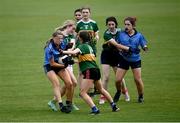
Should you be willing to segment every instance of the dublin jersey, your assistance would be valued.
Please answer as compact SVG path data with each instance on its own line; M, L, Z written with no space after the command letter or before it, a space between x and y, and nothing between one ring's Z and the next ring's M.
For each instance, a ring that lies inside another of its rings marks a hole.
M45 54L44 61L44 65L50 64L49 60L50 62L50 59L54 58L54 61L58 61L58 59L60 55L59 51L56 47L56 46L53 41L52 38L49 44L45 49L45 53L44 56ZM61 49L62 45L62 43L60 46Z
M115 30L115 32L108 31L110 30L108 28L104 33L104 42L102 48L103 46L103 50L110 50L117 49L115 47L109 44L108 43L109 40L114 39L116 40L118 35L121 30L122 29L118 28Z
M118 34L118 38L117 39L118 43L119 43L126 46L134 48L137 48L135 49L139 48L140 45L142 49L143 48L144 48L145 45L147 45L147 42L143 35L135 30L135 34L131 36L129 36L127 32L123 31ZM122 53L121 55L122 55L124 59L130 62L135 62L141 60L140 54L133 53L130 55L126 55Z
M93 68L98 68L98 67L95 61L95 55L93 54L93 50L91 46L86 43L82 43L84 44L80 44L78 47L80 50L80 55L79 53L78 58L80 69L81 73L82 72L88 69Z

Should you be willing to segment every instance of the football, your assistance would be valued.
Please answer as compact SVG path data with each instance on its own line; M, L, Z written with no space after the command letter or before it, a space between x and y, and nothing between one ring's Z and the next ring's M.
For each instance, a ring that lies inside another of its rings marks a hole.
M61 57L59 57L58 62L58 63L63 64L64 64L63 59L67 58L68 56L69 55L65 55Z

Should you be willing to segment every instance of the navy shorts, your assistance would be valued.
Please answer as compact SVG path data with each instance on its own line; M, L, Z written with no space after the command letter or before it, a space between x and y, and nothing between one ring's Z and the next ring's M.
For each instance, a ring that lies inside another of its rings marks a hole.
M113 66L113 67L118 65L118 61L120 60L118 60L120 55L118 51L103 50L101 54L101 64L107 64L111 66Z
M100 80L101 76L100 71L100 69L96 68L91 68L89 69L88 69L82 72L82 73L84 77L82 78L86 79L90 79L95 80L95 81Z
M121 56L119 59L118 67L122 69L128 70L129 68L130 67L132 68L130 69L141 68L141 60L134 62L130 62L126 60Z
M61 68L55 67L50 66L50 64L45 65L42 67L44 67L44 71L47 75L47 71L48 72L52 70L57 74L59 74L57 73L63 69L65 68Z

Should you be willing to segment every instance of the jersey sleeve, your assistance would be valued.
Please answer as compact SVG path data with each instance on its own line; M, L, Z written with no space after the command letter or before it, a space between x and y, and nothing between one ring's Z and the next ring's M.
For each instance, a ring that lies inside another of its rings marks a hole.
M115 39L118 44L121 44L121 39L120 41L121 37L121 32L118 32L118 33Z
M99 30L98 25L97 27L97 23L94 23L94 26L93 30L94 32L98 32Z
M53 53L51 49L47 48L46 49L45 51L47 59L49 60L53 58Z
M77 34L80 30L79 25L79 22L76 27L75 31Z
M140 40L140 44L143 49L146 44L147 46L147 41L143 35L141 33Z
M112 36L111 36L105 32L103 37L105 41L109 41L111 38L112 40Z
M76 47L80 50L80 54L83 54L83 45L79 45Z

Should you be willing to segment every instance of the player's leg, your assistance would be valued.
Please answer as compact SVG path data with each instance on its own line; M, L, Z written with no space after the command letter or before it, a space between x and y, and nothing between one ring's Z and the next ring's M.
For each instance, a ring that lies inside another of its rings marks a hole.
M73 88L72 88L72 94L74 96L75 88L77 86L77 80L73 72L73 68L72 65L67 67L68 74L69 73L73 85ZM74 103L72 105L73 110L79 110L79 108ZM73 101L72 102L73 102Z
M56 101L57 102L62 104L62 100L60 90L60 86L59 81L55 72L51 70L52 71L47 72L47 76L50 81L52 85L55 99L52 100L48 102L48 105L52 110L57 111L56 105Z
M116 75L116 92L113 99L115 101L113 102L118 102L121 94L121 89L122 81L127 71L127 70L121 68L117 68Z
M84 101L91 107L92 111L91 113L96 114L100 113L99 112L98 108L97 108L92 99L87 93L90 88L92 87L93 83L94 80L90 79L83 79L82 83L81 84L81 89L80 94Z
M104 96L105 96L105 97L108 101L110 103L112 110L113 111L117 111L120 109L118 108L117 107L115 103L114 103L112 98L108 91L104 89L101 83L101 80L97 80L96 82L95 80L95 85L100 93Z
M67 97L66 102L67 108L68 108L66 113L67 113L71 112L72 108L72 101L73 97L72 93L73 89L73 85L69 74L67 70L65 69L64 69L60 71L59 70L58 74L60 78L64 81L66 88L66 95Z
M125 78L124 80L123 78L121 87L122 93L123 93L125 97L125 101L128 101L126 102L130 101L130 97L128 91L128 89L126 85Z
M109 76L110 72L109 74L110 69L110 65L106 64L102 64L102 71L103 73L102 84L105 90L106 89L107 91L108 86ZM99 104L104 104L106 99L102 94L100 97Z
M79 63L78 65L78 75L77 79L79 86L79 90L82 90L80 89L81 85L82 81L83 81L83 75L81 71L80 70Z
M144 96L143 98L144 90L144 86L141 76L141 68L134 68L136 69L132 69L132 70L134 77L135 82L137 87L139 97L138 98L138 102L141 103L144 101Z

